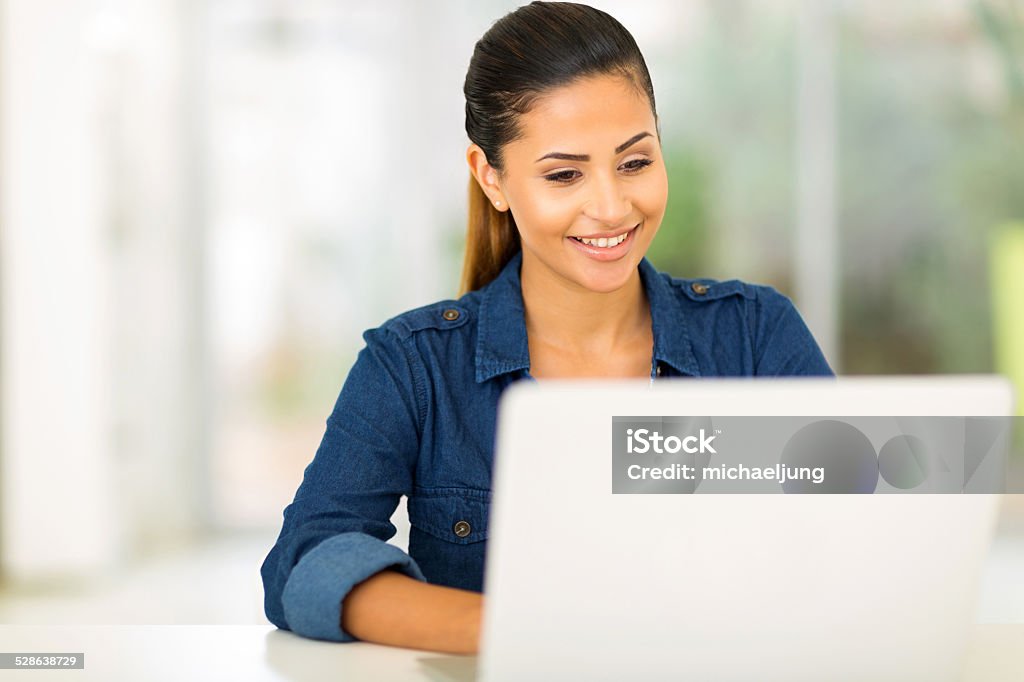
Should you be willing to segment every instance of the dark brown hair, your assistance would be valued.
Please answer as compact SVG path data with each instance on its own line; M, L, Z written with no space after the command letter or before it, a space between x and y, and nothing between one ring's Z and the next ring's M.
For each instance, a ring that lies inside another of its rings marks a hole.
M464 84L466 132L470 140L482 148L489 163L500 176L504 171L503 147L522 136L518 121L547 90L567 85L587 76L614 75L624 78L648 98L657 125L657 116L652 82L644 59L633 37L617 20L604 12L583 4L536 1L519 8L497 20L475 45ZM469 182L467 240L460 294L475 290L489 283L521 248L517 226L511 211L501 212L495 209L471 172Z

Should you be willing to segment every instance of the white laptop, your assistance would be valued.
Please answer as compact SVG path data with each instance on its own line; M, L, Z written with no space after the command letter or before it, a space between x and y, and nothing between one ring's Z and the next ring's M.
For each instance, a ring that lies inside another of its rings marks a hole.
M1010 416L1014 397L1009 382L996 376L755 380L587 381L518 382L505 393L500 406L485 582L486 597L481 652L477 658L423 660L436 679L505 680L957 680L961 674L982 565L994 530L999 495L987 494L613 494L612 418L634 416Z

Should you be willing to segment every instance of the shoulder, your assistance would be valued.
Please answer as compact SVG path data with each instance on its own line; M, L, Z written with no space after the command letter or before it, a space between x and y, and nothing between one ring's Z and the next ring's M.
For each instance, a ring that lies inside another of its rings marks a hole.
M664 283L659 289L671 292L667 306L676 306L685 322L686 333L698 363L710 375L777 375L832 374L830 369L806 324L790 298L771 286L734 279L725 281L706 278L676 278L664 273L657 273Z
M744 320L748 331L752 331L756 341L766 327L795 323L802 327L803 322L792 300L786 295L769 285L753 283L737 279L721 280L706 278L685 279L662 275L670 284L676 298L696 320L717 319L724 315L737 320Z
M736 280L720 281L706 278L694 279L669 278L678 298L687 305L697 330L691 330L691 337L715 345L723 341L733 342L750 353L749 373L756 375L784 376L799 375L833 375L832 370L801 315L790 298L771 286ZM710 337L698 330L715 330Z
M749 282L737 279L719 280L708 278L676 278L663 273L658 274L667 281L675 299L695 325L702 326L725 319L731 321L723 328L720 324L715 325L719 332L729 329L751 335L755 343L759 343L765 328L793 322L803 323L791 299L771 286Z
M783 308L792 304L789 298L771 286L747 282L739 279L719 280L708 278L679 278L660 272L656 275L665 280L680 301L698 307L709 304L715 305L732 304L762 306Z
M391 334L402 340L407 340L418 334L426 332L448 332L462 328L477 317L479 310L479 297L476 292L472 292L459 299L445 299L405 311L386 320L374 331Z

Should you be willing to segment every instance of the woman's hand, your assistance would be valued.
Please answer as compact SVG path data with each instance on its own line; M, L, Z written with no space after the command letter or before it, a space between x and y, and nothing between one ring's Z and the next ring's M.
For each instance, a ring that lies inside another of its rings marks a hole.
M359 640L394 646L457 654L474 654L478 652L482 618L483 595L476 592L425 583L393 570L386 570L372 576L354 587L343 600L341 608L341 628Z

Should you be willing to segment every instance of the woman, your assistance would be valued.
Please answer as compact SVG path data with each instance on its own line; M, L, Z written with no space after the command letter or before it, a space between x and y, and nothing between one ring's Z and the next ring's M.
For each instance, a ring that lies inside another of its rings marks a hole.
M772 289L743 283L678 280L656 272L644 256L664 216L668 190L653 90L645 63L631 35L611 16L582 4L533 2L498 20L476 44L464 86L470 177L469 228L461 297L406 312L371 330L330 415L322 443L284 517L282 532L262 567L269 621L305 636L338 641L362 640L455 653L475 653L479 633L496 408L500 393L513 381L561 377L644 377L832 374L828 365L793 305ZM385 541L396 532L389 520L402 495L407 495L411 528L408 554Z

